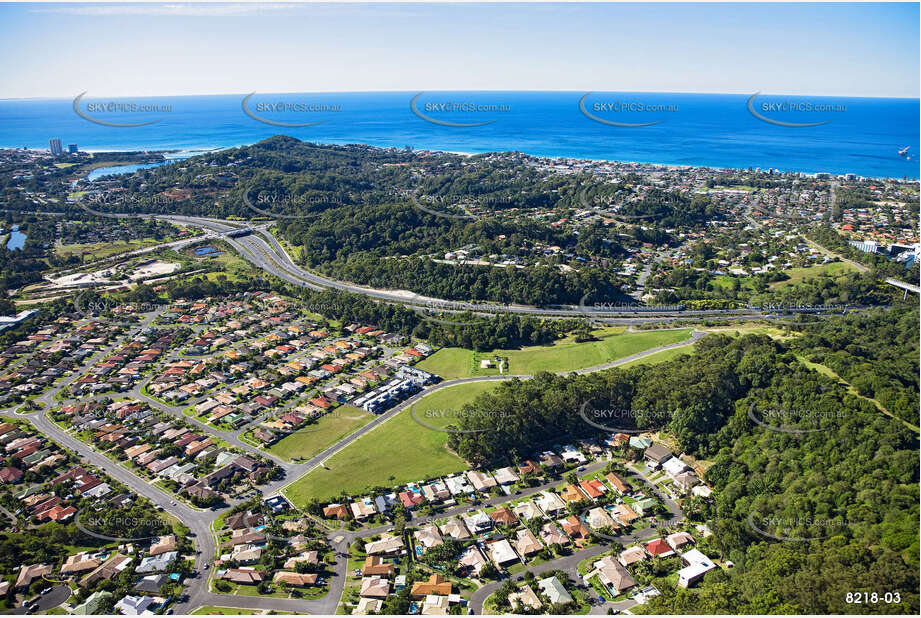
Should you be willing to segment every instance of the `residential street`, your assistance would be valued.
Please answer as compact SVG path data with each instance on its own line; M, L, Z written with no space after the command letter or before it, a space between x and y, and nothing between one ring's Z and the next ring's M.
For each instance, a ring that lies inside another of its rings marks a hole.
M318 613L335 613L345 583L346 559L337 560L328 595L316 600L286 599L221 594L208 591L208 572L202 566L212 563L216 552L216 540L210 526L220 513L214 511L196 509L151 484L122 465L108 458L52 422L42 410L18 415L12 410L3 410L8 415L28 419L40 432L81 455L88 461L177 518L192 530L196 556L195 566L199 576L186 581L186 599L176 605L175 612L183 613L204 605L226 605L256 609ZM261 487L266 497L279 493L288 485L322 464L328 458L436 390L470 382L528 379L531 375L507 375L464 378L445 381L427 388L380 415L371 422L306 461L297 464L285 462L240 440L238 435L244 430L222 431L182 414L184 406L169 406L140 393L149 378L137 384L125 394L150 403L156 409L170 414L198 427L202 431L221 439L247 452L267 456L284 470L284 477ZM49 409L61 405L54 396L71 384L88 369L115 349L114 342L85 360L73 373L63 378L36 399ZM576 371L581 374L603 370L636 360L666 349L691 345L706 333L694 331L688 340L654 348L607 363ZM356 538L370 536L383 532L385 526L356 532L334 531L327 537L339 556L348 551L348 544ZM567 570L602 548L594 547L557 560ZM161 312L152 312L130 332L136 333L150 325ZM521 493L522 498L558 484L555 480ZM468 507L454 507L438 516L460 515ZM509 496L486 499L484 505L492 505L509 500ZM600 469L603 464L597 463L586 467L589 472ZM674 503L665 502L673 513L681 514ZM488 592L478 591L473 598L485 598ZM647 529L635 535L655 532ZM546 564L537 568L547 570Z

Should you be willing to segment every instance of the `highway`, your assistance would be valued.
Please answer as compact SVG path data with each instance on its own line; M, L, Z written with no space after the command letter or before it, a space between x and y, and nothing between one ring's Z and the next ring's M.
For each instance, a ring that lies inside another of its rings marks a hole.
M588 318L613 323L630 323L657 322L704 318L708 317L735 320L781 318L774 313L750 309L694 310L653 312L645 311L639 313L624 307L613 309L601 309L583 306L563 306L547 308L510 304L477 303L433 298L406 291L374 289L328 278L306 270L297 265L288 253L269 230L274 220L255 225L244 222L180 215L102 213L80 202L82 209L96 216L120 218L155 218L179 225L199 228L209 232L208 237L219 237L230 245L244 258L262 270L296 286L319 290L329 289L364 295L379 301L398 304L417 309L457 313L467 311L485 315L507 313L553 318ZM244 230L250 230L248 234L233 238L227 234Z

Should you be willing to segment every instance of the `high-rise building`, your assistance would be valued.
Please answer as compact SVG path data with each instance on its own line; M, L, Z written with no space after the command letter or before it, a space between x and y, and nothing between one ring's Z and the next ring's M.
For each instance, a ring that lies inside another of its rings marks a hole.
M78 152L78 148L77 144L68 144L68 152L71 154L77 154Z
M52 155L58 155L63 153L62 141L58 138L53 138L49 140L49 144L50 150Z

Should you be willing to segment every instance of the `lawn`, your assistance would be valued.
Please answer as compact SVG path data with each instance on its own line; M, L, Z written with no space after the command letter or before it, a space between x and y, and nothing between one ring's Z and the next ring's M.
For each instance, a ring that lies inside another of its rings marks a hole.
M809 278L815 278L825 276L838 276L857 271L854 267L849 264L842 262L829 262L831 263L802 268L794 268L784 271L790 278L786 280L775 283L771 285L772 290L800 283Z
M149 238L140 240L119 241L63 245L55 249L56 254L65 258L73 255L80 256L85 254L85 261L90 262L104 259L111 256L130 251L159 244L167 241Z
M445 446L449 434L431 429L414 420L411 408L407 408L352 443L328 459L324 468L317 468L288 487L284 493L298 506L302 506L311 498L322 500L331 498L343 491L351 495L357 494L366 488L377 485L390 486L460 471L467 469L467 464L459 457L448 451ZM494 382L476 382L449 387L435 392L422 399L416 406L416 416L431 425L444 426L453 420L447 415L427 415L427 411L455 410L481 393L496 387Z
M509 359L507 373L515 375L530 375L541 371L562 372L590 367L610 362L652 348L685 340L690 337L690 329L650 331L625 333L622 328L608 328L595 331L598 341L578 343L566 338L551 345L528 347L510 350L495 350L494 354ZM459 348L445 348L419 363L418 367L447 379L475 376L473 358L475 351Z
M373 420L374 415L349 405L344 405L320 418L316 423L306 426L301 430L291 434L269 447L268 451L273 454L286 460L291 461L297 458L308 459L342 439Z
M625 363L619 367L626 368L637 365L648 364L656 364L672 360L684 354L693 354L693 346L674 348L660 351L645 357Z

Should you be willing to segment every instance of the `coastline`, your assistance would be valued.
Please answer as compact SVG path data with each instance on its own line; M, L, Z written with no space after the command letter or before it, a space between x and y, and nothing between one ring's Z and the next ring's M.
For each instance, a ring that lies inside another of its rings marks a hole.
M597 159L585 157L534 154L522 151L505 151L467 152L429 148L417 148L418 151L457 155L466 157L511 152L549 161L583 162L595 165L608 164L628 165L674 169L697 169L727 172L754 171L754 167L739 167L698 164L681 164L645 161L633 161L614 159ZM142 152L148 154L161 154L168 160L164 164L210 153L237 148L251 146L258 142L228 146L216 146L197 148L174 148L163 150L159 149L153 150L141 148L119 149L89 149L80 151L91 154ZM794 170L774 170L778 174L802 174L813 177L817 174L827 174L831 177L842 177L853 172L810 171ZM908 183L918 183L919 177L898 178L890 176L875 176L856 174L857 178L861 179ZM25 150L31 152L48 154L47 150L35 148L9 148L0 146L0 150ZM374 148L387 149L391 148L400 149L399 145L381 146L375 144L348 142ZM321 146L341 146L345 144L317 142L308 142ZM164 155L188 152L187 156L178 156L168 157ZM759 173L767 173L764 169ZM115 164L111 167L121 167Z

